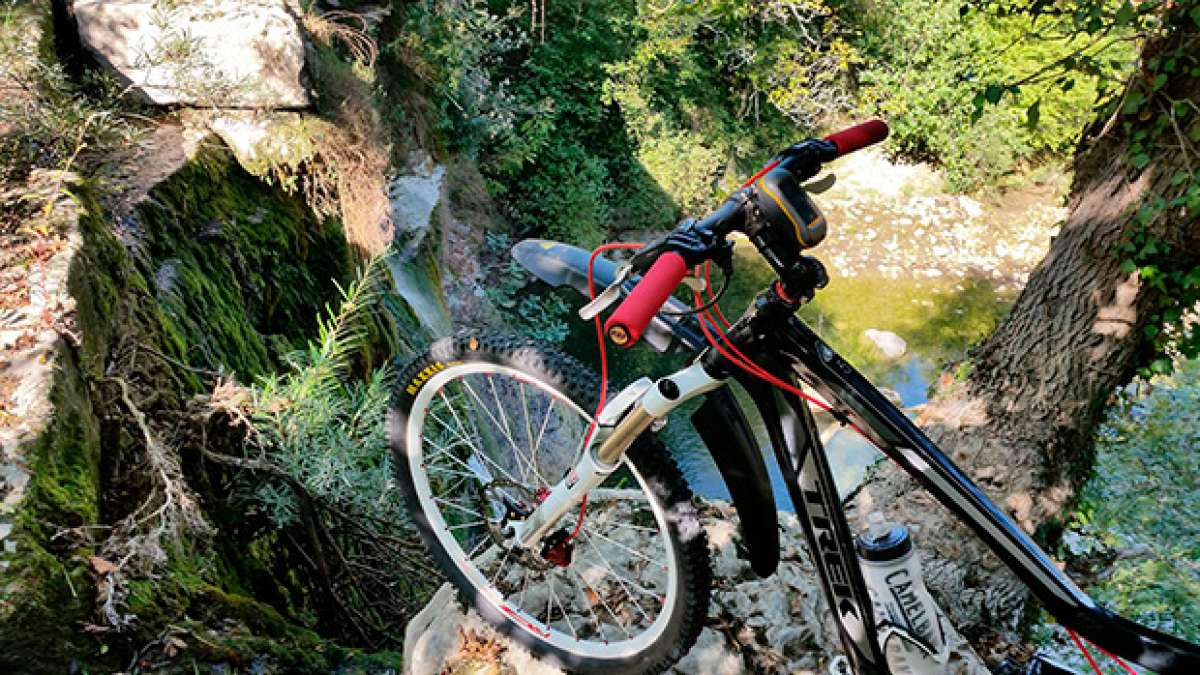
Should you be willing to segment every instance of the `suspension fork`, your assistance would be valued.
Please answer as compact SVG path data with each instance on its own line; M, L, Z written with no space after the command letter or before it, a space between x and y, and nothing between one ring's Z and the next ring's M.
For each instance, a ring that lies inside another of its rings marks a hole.
M625 453L638 437L684 402L722 386L726 380L711 376L699 359L686 368L652 383L646 377L629 386L613 399L598 416L596 429L576 464L550 491L529 516L515 525L515 542L531 551L554 529L566 514L575 510L588 492L597 487L619 467Z

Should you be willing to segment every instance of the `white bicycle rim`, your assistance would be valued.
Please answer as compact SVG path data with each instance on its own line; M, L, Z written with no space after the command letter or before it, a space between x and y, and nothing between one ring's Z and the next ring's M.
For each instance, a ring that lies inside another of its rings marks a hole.
M507 598L479 567L495 558L497 546L491 545L471 557L451 531L431 487L426 469L426 445L423 433L435 396L442 395L447 384L474 375L511 377L522 386L534 387L551 397L546 418L555 401L581 417L586 426L592 416L559 391L519 370L487 362L469 362L452 365L435 374L424 384L413 402L406 431L407 468L412 479L418 501L438 542L475 589L477 598L484 600L522 629L551 646L582 657L605 659L628 657L641 652L661 638L670 622L671 610L680 592L677 555L668 538L669 520L665 509L636 467L625 458L623 464L637 482L639 490L594 490L588 501L600 494L614 499L639 494L652 512L665 557L666 591L659 597L660 605L649 626L624 639L608 640L596 616L606 613L621 626L615 610L601 602L592 604L592 616L601 639L580 639L560 596L557 603L569 630L544 622L517 602L510 594ZM573 586L581 595L596 594L591 583L576 568L577 558L567 569L552 567L551 573L574 579ZM586 516L580 550L605 535L589 532ZM600 562L608 574L620 579L602 552L591 563ZM546 616L549 621L554 613L555 583L552 579ZM627 584L638 587L639 593L646 590L631 579L624 579ZM651 560L644 552L629 550L630 554ZM644 618L649 618L638 601L633 600ZM632 600L633 594L627 585L625 590ZM435 448L436 453L446 448ZM527 594L523 588L521 598Z

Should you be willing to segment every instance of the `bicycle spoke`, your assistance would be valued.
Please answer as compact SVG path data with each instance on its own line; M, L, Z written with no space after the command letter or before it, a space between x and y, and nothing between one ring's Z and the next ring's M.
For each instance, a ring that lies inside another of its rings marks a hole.
M481 482L490 482L490 476L486 477L480 476L476 473L475 469L465 462L457 457L446 448L440 446L431 440L426 439L426 443L432 446L436 452L429 456L432 458L440 454L446 455L445 456L461 466L472 472L471 475Z
M591 551L595 553L600 558L602 565L609 575L613 577L625 592L629 600L639 611L649 624L653 621L633 596L626 584L625 580L613 570L607 559L594 543L590 537L586 538ZM639 591L658 600L661 596L648 591L632 580L631 579L627 582L633 586L637 587Z
M482 518L487 519L484 515L476 511L437 497L433 497L434 501L462 512Z
M554 406L556 402L553 398L548 403L546 414L541 424L537 438L533 446L532 453L536 456L545 432L549 420L554 410Z
M527 442L533 443L533 436L530 416L529 405L526 394L526 386L524 382L518 382L518 386L520 390L523 415L525 423L526 437ZM531 466L537 468L537 460L536 447L531 446L530 457Z
M490 580L491 586L496 587L496 580L500 577L507 562L512 552L513 548L507 548L495 573Z
M517 445L513 438L511 428L508 422L504 407L500 400L495 386L495 382L493 377L489 375L487 381L494 401L496 405L496 409L500 416L502 422L505 435L510 441L516 450Z
M480 450L467 438L463 436L458 437L467 443L470 447L474 455L492 466L502 474L506 478L514 483L521 484L521 482L516 479L506 470L486 454ZM426 438L426 442L438 447L434 442ZM490 477L479 477L483 480L490 482ZM464 463L465 468L471 469L472 468ZM436 419L436 415L429 414Z
M599 602L608 612L618 627L625 633L627 637L632 637L632 635L613 610L604 598L604 596L576 570L572 569L575 574L587 587L596 597Z
M482 547L489 543L491 543L491 539L485 535L481 540L470 552L466 554L467 560L473 560Z
M623 528L637 531L646 532L657 535L662 534L660 529L635 525L619 521L606 521L602 523L606 526L610 526Z
M502 427L500 423L483 402L482 400L466 380L464 378L463 383L469 393L492 421L496 428L502 432L512 448L518 461L518 466L523 458L528 461L522 454L516 442L507 429L507 423ZM551 483L545 480L537 471L535 467L530 464L534 474L543 485L550 485Z
M569 614L566 609L562 601L554 591L554 575L548 575L548 579L550 580L550 593L553 600L557 601L559 609L562 613L564 620L567 624L572 635L575 639L579 639L578 633L570 620ZM550 616L548 613L548 618L547 625L549 625L549 620Z
M591 616L597 632L603 640L607 641L604 635L602 625L594 610L593 604L581 585L573 582L578 591L583 603ZM581 578L576 570L568 568L572 572L586 585L586 581ZM599 599L599 594L593 591Z
M468 527L478 526L483 525L487 525L485 521L479 520L481 521L474 521L466 523L457 524L452 526L449 526L445 529L452 531Z
M584 533L593 535L610 543L633 555L654 565L661 565L661 562L653 559L625 545L597 532L589 532L586 525L581 528Z
M478 480L479 477L475 474L468 474L451 470L444 467L433 465L427 465L425 469L453 476L470 478Z

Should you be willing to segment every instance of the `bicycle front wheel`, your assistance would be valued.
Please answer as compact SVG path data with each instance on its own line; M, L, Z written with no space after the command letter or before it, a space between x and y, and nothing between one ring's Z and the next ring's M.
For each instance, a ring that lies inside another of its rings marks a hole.
M567 516L536 552L518 548L506 536L512 523L521 519L577 462L596 402L598 378L580 363L562 353L529 340L462 336L438 341L406 367L399 378L389 422L397 475L415 524L429 550L465 601L498 629L542 656L551 656L572 670L587 672L660 673L685 654L696 639L706 615L711 577L706 539L680 471L656 438L647 433L634 444L619 469L588 495L586 507Z

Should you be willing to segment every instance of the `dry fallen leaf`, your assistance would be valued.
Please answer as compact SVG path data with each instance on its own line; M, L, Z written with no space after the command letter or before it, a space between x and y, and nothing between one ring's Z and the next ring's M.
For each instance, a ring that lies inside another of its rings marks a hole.
M102 557L98 556L93 556L89 558L89 566L98 576L103 577L113 572L117 569L113 563Z
M164 643L164 654L169 658L173 658L186 648L187 643L178 637L171 636L166 639Z

